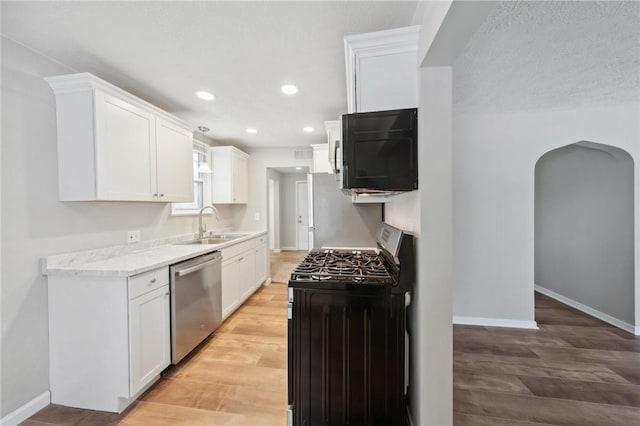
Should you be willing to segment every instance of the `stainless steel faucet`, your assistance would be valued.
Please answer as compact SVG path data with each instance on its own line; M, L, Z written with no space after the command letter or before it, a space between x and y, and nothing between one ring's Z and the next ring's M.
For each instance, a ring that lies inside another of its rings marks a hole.
M204 233L206 232L206 228L203 224L203 212L207 209L211 209L215 215L216 216L216 220L219 221L220 219L219 213L217 209L217 208L212 205L208 205L200 209L199 216L199 228L198 239L200 239L204 237Z

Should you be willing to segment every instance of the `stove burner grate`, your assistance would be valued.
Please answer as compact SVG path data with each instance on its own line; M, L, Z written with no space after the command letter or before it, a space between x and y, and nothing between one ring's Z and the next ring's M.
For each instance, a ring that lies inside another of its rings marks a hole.
M389 272L381 255L373 252L327 251L311 251L292 273L291 280L296 281L324 281L348 283L377 284L392 284L394 279Z

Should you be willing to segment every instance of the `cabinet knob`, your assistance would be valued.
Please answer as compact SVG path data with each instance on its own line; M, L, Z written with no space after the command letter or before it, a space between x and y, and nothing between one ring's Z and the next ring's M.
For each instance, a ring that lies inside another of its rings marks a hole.
M158 193L154 193L153 196L154 197L158 197L159 194Z
M155 283L156 282L156 278L154 278L150 280L149 285L151 285Z
M238 261L239 262L243 261L244 258L242 257L243 258L239 258Z
M166 195L164 194L160 194L159 193L160 197L164 197Z

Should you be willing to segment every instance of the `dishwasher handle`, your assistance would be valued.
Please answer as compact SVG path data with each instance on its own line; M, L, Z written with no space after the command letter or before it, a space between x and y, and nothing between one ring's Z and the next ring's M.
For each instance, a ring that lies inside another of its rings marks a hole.
M175 272L179 277L187 275L200 270L208 266L212 263L221 262L222 257L220 253L215 253L208 259L197 259L201 261L196 263L192 266L181 269L174 269Z

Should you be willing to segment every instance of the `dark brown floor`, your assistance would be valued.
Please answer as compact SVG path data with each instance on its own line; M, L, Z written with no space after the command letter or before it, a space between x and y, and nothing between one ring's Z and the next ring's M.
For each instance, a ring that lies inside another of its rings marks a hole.
M640 338L634 336L540 294L536 294L536 317L540 330L524 330L500 328L454 326L454 425L459 426L496 426L503 425L518 426L555 425L598 426L618 425L623 426L640 425Z

